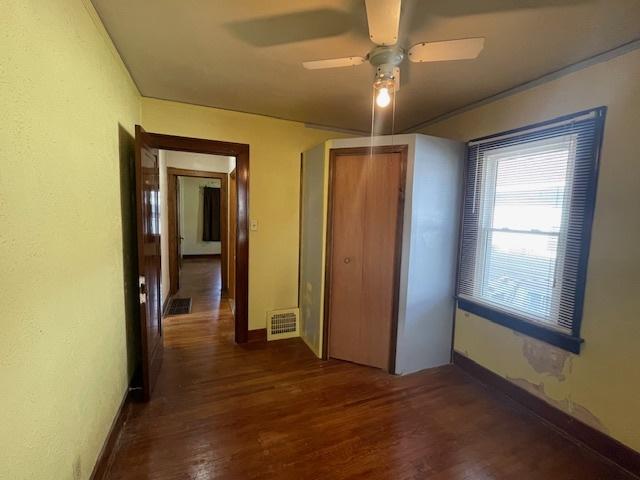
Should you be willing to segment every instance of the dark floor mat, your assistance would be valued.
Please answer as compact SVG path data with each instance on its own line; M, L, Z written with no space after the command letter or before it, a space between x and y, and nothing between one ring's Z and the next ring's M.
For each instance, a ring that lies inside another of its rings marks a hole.
M178 298L172 299L169 307L166 315L178 315L189 314L191 310L191 306L192 302L190 297L188 298Z

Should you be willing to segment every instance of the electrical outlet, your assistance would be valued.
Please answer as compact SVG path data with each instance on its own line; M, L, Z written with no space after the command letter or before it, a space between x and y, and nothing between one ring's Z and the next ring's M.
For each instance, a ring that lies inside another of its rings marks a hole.
M251 220L250 223L250 230L253 231L257 231L258 229L258 224L257 220Z

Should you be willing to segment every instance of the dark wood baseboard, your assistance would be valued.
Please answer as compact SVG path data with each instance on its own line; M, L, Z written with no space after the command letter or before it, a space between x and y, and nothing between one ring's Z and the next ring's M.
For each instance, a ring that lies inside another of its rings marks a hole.
M186 255L182 255L183 259L208 259L219 258L222 256L219 254L184 254Z
M602 432L586 424L555 407L545 401L477 363L464 355L453 351L453 363L483 383L500 391L527 408L535 414L586 447L594 451L635 476L640 477L640 453L623 444Z
M248 342L250 343L261 342L266 342L267 340L267 332L266 328L262 329L250 330L248 332Z
M131 411L133 400L133 394L128 389L115 416L110 429L99 454L89 480L107 480L111 464L113 454L117 448L123 428Z

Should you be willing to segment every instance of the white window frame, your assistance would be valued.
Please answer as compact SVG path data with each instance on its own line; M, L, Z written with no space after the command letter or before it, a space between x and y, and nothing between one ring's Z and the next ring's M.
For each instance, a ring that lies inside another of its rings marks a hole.
M493 155L489 154L485 156L481 182L481 195L479 205L479 211L474 276L474 295L496 308L522 317L523 320L536 322L563 332L571 331L558 324L561 300L564 263L561 259L565 258L567 242L569 212L571 208L571 193L573 188L577 135L571 134L566 136L569 147L564 195L560 229L556 231L526 230L493 227L498 168L500 160L507 158L499 154ZM551 308L548 316L536 315L503 305L491 302L485 295L485 290L487 283L485 277L486 268L490 251L491 237L494 232L516 233L530 235L543 235L557 238L556 259L554 271L554 285L551 291ZM558 139L554 138L550 145L558 144ZM504 151L512 147L503 147Z

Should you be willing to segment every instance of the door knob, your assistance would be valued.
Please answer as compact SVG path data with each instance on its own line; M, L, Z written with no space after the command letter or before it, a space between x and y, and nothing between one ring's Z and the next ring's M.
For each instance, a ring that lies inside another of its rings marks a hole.
M345 264L349 264L351 262L351 258L349 257L345 257L343 261Z

